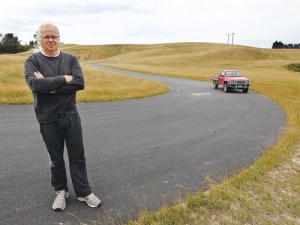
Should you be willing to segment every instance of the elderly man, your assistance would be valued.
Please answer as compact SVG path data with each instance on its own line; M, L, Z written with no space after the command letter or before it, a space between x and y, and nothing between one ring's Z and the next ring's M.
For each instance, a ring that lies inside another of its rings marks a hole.
M38 32L38 37L41 47L41 51L33 54L26 59L25 64L25 78L29 88L33 91L35 113L40 126L40 131L50 157L51 183L54 188L56 195L52 208L57 211L64 210L66 206L66 200L69 195L68 191L66 171L64 157L64 144L65 142L68 154L71 178L75 192L79 201L84 201L91 207L96 207L100 206L101 202L93 193L88 181L82 134L81 120L76 105L76 92L84 89L84 79L81 67L76 58L72 55L60 51L59 46L60 36L58 28L54 25L50 23L40 25Z

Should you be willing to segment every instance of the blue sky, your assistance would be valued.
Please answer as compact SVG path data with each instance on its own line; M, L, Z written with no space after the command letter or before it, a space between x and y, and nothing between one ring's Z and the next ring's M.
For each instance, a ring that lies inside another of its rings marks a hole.
M95 0L58 0L44 1L30 0L24 1L10 0L1 3L0 14L0 34L12 33L24 43L34 39L33 35L37 30L40 24L47 22L51 22L57 25L61 34L61 41L65 43L98 45L107 44L144 44L186 42L205 42L228 43L228 34L234 33L233 44L264 48L271 48L273 42L277 40L286 44L291 43L300 43L300 11L300 0L287 0L283 1L275 0L175 0L109 0L105 1ZM232 35L230 35L230 42L232 42Z

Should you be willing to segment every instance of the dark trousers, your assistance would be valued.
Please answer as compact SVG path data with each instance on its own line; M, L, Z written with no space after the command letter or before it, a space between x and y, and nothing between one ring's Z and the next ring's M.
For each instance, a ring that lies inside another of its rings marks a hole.
M51 175L51 183L55 191L58 191L64 189L68 191L66 171L64 157L64 145L66 145L69 161L70 172L71 178L75 192L78 197L83 197L88 195L92 193L92 191L88 181L86 166L86 159L85 159L83 142L82 133L81 120L79 114L65 114L61 120L51 123L40 123L40 131L47 148L51 161L50 165Z

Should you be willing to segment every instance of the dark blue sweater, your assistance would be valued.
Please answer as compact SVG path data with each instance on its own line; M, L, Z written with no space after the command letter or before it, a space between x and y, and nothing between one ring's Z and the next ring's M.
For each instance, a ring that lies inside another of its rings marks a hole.
M76 100L76 91L84 89L84 79L81 67L75 56L61 52L58 57L47 57L40 52L30 55L25 62L25 68L24 73L26 81L33 93L34 99L34 108L36 113L37 119L39 123L50 123L59 120L63 114L73 114L77 113ZM73 80L67 84L65 77L62 75L73 75ZM39 71L45 78L36 78L34 73ZM53 91L56 93L49 93Z

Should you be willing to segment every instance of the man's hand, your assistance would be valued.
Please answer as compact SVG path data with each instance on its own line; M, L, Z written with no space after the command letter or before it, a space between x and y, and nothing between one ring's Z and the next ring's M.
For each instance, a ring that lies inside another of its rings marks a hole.
M73 76L69 75L64 75L65 79L66 79L66 83L68 83L72 81L73 80Z
M34 72L34 75L38 78L44 78L44 76L38 71L39 72Z

